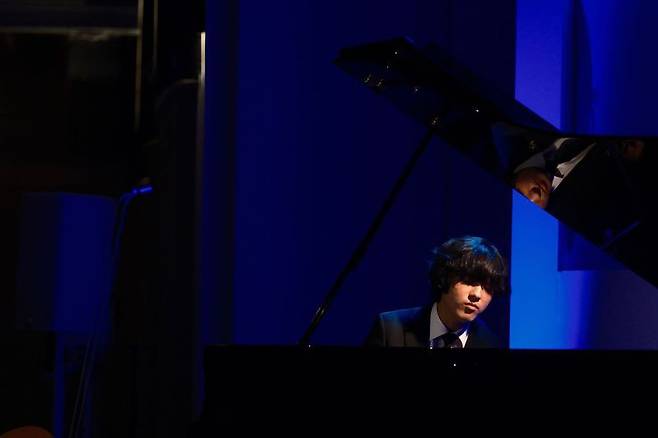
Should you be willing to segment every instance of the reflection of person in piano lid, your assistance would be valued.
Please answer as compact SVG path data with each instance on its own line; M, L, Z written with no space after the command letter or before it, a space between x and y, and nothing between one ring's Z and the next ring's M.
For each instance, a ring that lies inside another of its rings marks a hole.
M549 197L552 189L551 184L550 177L544 169L536 167L528 167L521 170L515 174L514 184L516 189L531 201L543 209L547 207Z
M557 189L566 178L587 156L597 144L591 141L572 138L560 138L543 151L537 153L521 164L514 171L513 183L516 189L532 202L544 209L548 206L551 193ZM632 163L640 161L643 157L645 145L644 141L637 139L625 139L616 144L615 154L625 163Z
M480 237L467 236L449 240L434 251L434 258L431 263L429 276L433 294L431 302L427 306L385 312L379 315L366 341L367 345L394 347L464 348L489 348L502 346L497 338L478 317L486 310L494 296L505 292L507 284L507 268L504 260L494 245Z
M514 187L535 204L545 209L548 205L550 195L587 155L596 144L589 141L572 138L560 138L551 144L548 148L534 155L517 167L514 171Z
M513 173L513 186L531 201L596 244L607 245L623 233L625 229L643 218L647 203L643 201L651 192L647 183L648 152L643 139L624 139L560 138L516 167Z

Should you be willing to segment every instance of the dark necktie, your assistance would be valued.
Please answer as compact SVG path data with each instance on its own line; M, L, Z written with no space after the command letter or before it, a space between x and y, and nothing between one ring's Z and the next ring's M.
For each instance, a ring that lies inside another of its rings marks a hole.
M451 332L444 333L445 334L433 339L432 342L432 348L443 348L447 349L458 348L463 348L462 342L457 335Z

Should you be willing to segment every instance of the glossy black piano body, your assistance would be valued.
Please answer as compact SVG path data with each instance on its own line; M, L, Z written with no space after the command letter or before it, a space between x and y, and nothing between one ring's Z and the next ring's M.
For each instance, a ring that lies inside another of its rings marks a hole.
M292 428L309 423L333 427L337 425L412 424L422 421L438 421L447 404L465 412L475 403L478 414L510 416L520 412L533 412L543 418L549 413L538 411L556 402L563 409L576 408L575 413L585 405L596 406L621 395L633 396L652 389L658 380L652 377L658 367L658 351L508 350L485 349L437 350L406 348L279 347L275 346L211 346L205 350L205 400L198 432L203 436L212 436L227 427L273 427Z

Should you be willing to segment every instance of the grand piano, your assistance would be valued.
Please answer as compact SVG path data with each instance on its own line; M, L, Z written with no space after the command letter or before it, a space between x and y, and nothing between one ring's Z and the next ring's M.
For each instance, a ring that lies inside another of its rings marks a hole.
M312 336L347 276L365 250L360 246L324 300L298 346L274 347L224 345L208 347L205 352L205 401L197 432L204 437L231 425L292 427L312 421L316 425L430 422L437 416L433 396L445 403L444 394L451 394L454 405L471 402L473 393L478 392L489 413L509 413L512 406L530 411L558 398L564 408L595 402L604 385L608 395L623 391L627 396L652 384L652 379L644 379L641 385L629 384L628 376L650 376L658 363L658 353L649 348L442 350L313 346ZM432 136L437 136L501 180L561 222L568 231L654 288L658 283L658 276L651 253L656 244L656 218L648 201L656 183L650 175L656 164L656 138L603 136L560 131L514 99L499 92L461 66L436 44L420 48L407 38L400 38L342 49L335 62L338 67L422 125L429 131L405 168L388 202L395 202L395 192L404 182ZM579 140L574 154L557 164L570 163L566 168L550 162L565 139ZM387 209L385 205L361 244L367 245ZM529 168L536 170L539 176L527 174Z

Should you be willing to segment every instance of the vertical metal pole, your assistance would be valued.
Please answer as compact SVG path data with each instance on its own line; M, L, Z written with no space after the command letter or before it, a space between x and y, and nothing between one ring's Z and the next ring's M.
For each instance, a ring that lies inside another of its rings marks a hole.
M142 104L141 100L142 82L142 67L143 62L142 58L143 54L143 38L144 4L144 0L138 0L137 23L136 49L135 62L135 79L134 102L134 124L133 128L136 133L139 129L141 124L141 108Z

